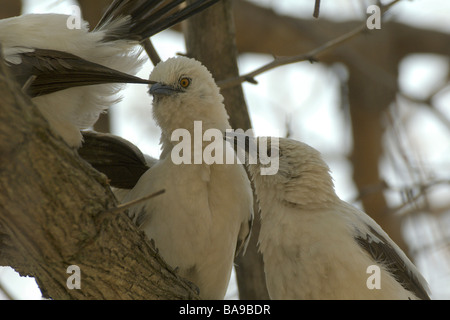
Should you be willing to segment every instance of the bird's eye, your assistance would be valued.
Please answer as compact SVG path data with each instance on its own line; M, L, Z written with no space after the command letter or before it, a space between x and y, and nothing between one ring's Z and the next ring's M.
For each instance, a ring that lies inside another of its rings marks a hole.
M179 80L179 82L180 86L184 88L190 87L189 86L191 83L191 79L187 78L188 77L184 77Z

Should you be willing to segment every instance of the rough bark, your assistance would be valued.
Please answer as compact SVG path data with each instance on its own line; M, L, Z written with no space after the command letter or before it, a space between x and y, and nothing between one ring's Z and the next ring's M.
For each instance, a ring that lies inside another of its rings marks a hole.
M0 19L2 19L20 15L22 9L22 5L21 1L15 0L2 0L0 14Z
M227 0L221 2L202 13L188 20L185 25L185 36L188 56L194 57L203 63L211 72L215 79L223 79L235 77L239 75L237 63L237 51L235 41L235 33L231 1ZM245 256L236 258L236 271L239 290L240 299L267 299L268 297L261 254L257 250L257 242L260 223L256 200L255 203L255 215L252 235ZM246 130L251 128L251 123L241 85L225 90L221 90L232 128Z
M85 162L59 138L51 133L45 120L8 74L4 64L0 62L0 175L0 260L1 266L11 266L22 275L35 277L44 297L56 299L186 299L198 297L192 286L179 278L159 257L143 233L138 231L126 214L108 211L116 206L116 201L110 190L105 176L101 175ZM77 265L81 272L81 289L69 289L66 284L68 277L67 268L71 265Z

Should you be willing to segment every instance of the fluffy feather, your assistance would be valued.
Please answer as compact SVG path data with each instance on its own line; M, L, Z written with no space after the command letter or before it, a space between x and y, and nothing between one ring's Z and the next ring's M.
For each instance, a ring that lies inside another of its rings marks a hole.
M69 16L57 14L31 14L27 15L0 20L0 41L3 47L6 61L10 63L11 68L22 63L21 53L33 51L37 48L67 52L86 60L126 73L135 74L144 61L139 59L140 49L132 45L104 43L101 42L104 32L89 32L87 23L83 23L81 29L67 29L67 21ZM98 118L100 113L119 99L116 95L121 88L118 84L103 84L94 86L82 87L75 87L45 95L34 97L32 100L49 122L52 129L57 133L72 147L79 147L82 140L80 130L92 126Z
M37 49L61 51L99 65L134 76L145 60L139 58L142 49L138 44L143 40L218 1L219 0L199 0L183 9L179 8L178 4L186 1L172 0L156 0L152 1L136 0L114 0L94 30L90 33L87 23L83 22L80 28L69 29L66 25L71 16L56 14L31 14L0 20L0 38L3 54L13 73L17 66L21 73L25 68L20 67L23 59L33 59L24 55ZM117 94L123 86L116 83L110 73L103 77L103 84L79 87L80 81L76 83L69 81L59 81L58 86L61 91L33 97L33 101L49 122L52 129L61 136L71 147L79 147L82 141L80 129L91 127L96 121L101 113L121 98ZM76 66L59 55L57 64L49 57L46 63L31 62L35 66L53 66L44 70L50 74L60 74L69 70L76 71ZM50 87L56 88L51 76L47 78ZM122 78L121 82L130 82L126 78ZM39 73L42 77L42 68Z
M329 169L318 151L303 143L294 140L279 138L279 169L276 175L260 175L261 164L249 164L249 170L253 179L261 211L261 228L259 238L259 248L263 255L268 290L272 299L429 299L427 283L413 264L402 251L389 237L376 222L363 212L338 198L335 192ZM381 289L369 289L366 284L369 276L366 269L373 264L381 268Z
M222 131L229 127L228 116L222 103L223 99L209 71L197 61L183 57L177 57L158 64L151 74L150 79L157 82L150 90L154 97L153 104L153 115L162 131L161 141L162 151L160 160L140 178L137 184L125 197L124 202L132 201L161 189L165 189L166 193L129 210L134 220L150 239L154 239L157 248L166 262L179 270L179 274L196 284L200 290L200 296L204 299L223 299L228 285L235 255L244 248L250 232L253 210L253 199L249 181L242 165L234 164L174 164L171 157L171 149L178 143L170 140L173 129L185 128L193 136L193 121L202 121L203 130L214 128ZM183 89L179 80L186 77L191 80L190 85Z

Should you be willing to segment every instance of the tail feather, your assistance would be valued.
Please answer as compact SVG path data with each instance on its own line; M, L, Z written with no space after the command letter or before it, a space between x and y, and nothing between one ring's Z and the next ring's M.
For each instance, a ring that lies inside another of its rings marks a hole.
M204 10L220 0L199 0L182 9L175 12L165 11L159 18L156 22L152 23L152 34L144 37L148 37L168 28ZM145 34L145 30L142 30L144 34ZM169 13L168 16L164 14Z
M35 97L48 94L73 87L110 83L132 83L149 84L153 82L139 78L83 59L77 56L64 52L54 50L36 49L34 51L21 53L21 63L17 64L8 64L16 79L30 97ZM29 82L31 74L33 76Z
M198 0L182 8L180 4L185 3L187 0L115 0L109 7L95 28L94 31L105 31L104 42L127 39L141 42L157 33L170 27L190 17L221 0Z
M161 26L167 24L173 25L172 21L170 16L167 17L166 15L179 11L176 10L178 6L187 0L172 0L167 2L166 4L160 3L158 7L152 8L148 5L146 6L146 10L142 10L135 18L136 23L133 28L136 33L140 34L144 34L149 31L154 32L155 27Z

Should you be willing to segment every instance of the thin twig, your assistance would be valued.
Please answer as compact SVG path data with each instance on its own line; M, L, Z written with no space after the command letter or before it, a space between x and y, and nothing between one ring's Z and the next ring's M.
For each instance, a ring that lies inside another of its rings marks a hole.
M161 59L151 41L149 37L142 42L142 46L143 46L146 52L155 67L160 61L161 63Z
M257 84L255 77L265 72L275 68L289 64L305 61L316 62L318 61L317 56L327 50L337 47L346 42L352 39L361 33L368 30L365 21L363 24L335 39L329 41L315 49L312 50L305 54L303 54L285 57L277 57L271 62L249 73L233 78L217 81L217 85L222 89L224 89L239 85L244 82L249 82L253 84ZM386 5L381 8L381 14L383 15L395 4L402 0L393 0L390 4Z
M0 292L9 300L15 300L15 299L11 293L1 284L0 285Z
M438 180L432 181L427 184L424 183L409 187L402 190L401 191L405 192L410 193L408 196L408 201L405 202L393 208L389 208L389 212L395 213L398 213L402 210L410 205L413 205L418 206L417 202L421 197L425 197L428 191L432 188L438 185L446 184L450 184L449 180L442 179L444 180ZM417 188L418 192L414 195L412 194L413 188ZM404 211L403 214L407 214Z
M326 50L336 47L358 35L360 33L366 29L366 25L365 24L337 38L327 42L321 46L312 50L307 53L293 56L281 57L277 57L271 62L251 72L241 76L234 78L218 81L217 83L221 89L229 88L242 83L246 81L257 85L257 81L253 78L269 70L285 65L303 61L317 62L318 60L316 56Z
M162 190L160 190L151 194L138 199L125 203L118 206L109 210L105 211L105 213L117 213L122 212L126 210L135 205L145 201L162 194L166 192L165 191L163 188Z
M314 18L318 18L319 17L320 5L320 0L315 0L315 5L313 15Z
M385 13L394 5L400 1L403 1L401 0L395 0L390 3L381 7L381 12L384 16L384 12Z
M396 213L410 205L414 205L418 206L417 201L422 197L426 196L427 192L432 188L439 185L450 185L450 179L437 179L432 181L426 182L415 183L411 185L400 187L395 187L389 184L385 181L381 181L380 183L371 185L363 190L361 190L357 197L350 201L351 203L355 203L363 198L369 194L383 191L387 190L395 192L400 192L406 194L407 200L401 204L389 209L388 208L389 212Z
M445 82L440 86L432 92L430 94L427 98L423 99L412 97L412 96L402 92L397 93L399 96L411 102L419 104L424 104L445 127L450 131L450 120L445 113L440 110L433 104L433 100L437 95L441 93L449 90L449 86L450 82Z

